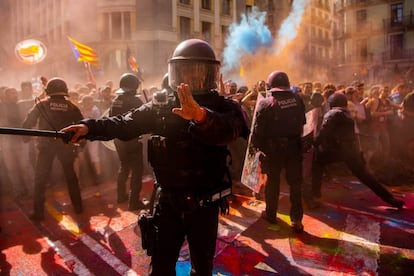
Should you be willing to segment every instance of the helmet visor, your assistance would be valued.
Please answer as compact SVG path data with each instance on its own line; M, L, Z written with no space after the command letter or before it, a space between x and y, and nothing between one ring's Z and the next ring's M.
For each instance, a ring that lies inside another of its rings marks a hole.
M201 94L205 94L217 88L217 82L219 74L219 64L215 63L195 61L181 60L171 61L168 66L168 71L169 85L173 90L177 91L177 86L183 83L188 84L193 95Z

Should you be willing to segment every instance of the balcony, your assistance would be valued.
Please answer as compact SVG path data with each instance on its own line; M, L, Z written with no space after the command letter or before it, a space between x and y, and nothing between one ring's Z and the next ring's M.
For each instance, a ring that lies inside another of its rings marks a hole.
M326 19L322 17L313 15L311 17L310 15L310 20L311 24L313 24L323 28L329 29L331 25L331 21L330 19Z
M383 52L383 60L384 62L391 61L403 60L408 61L414 61L414 49L402 49L404 50L394 51L389 51Z
M362 23L354 24L349 24L345 26L344 34L348 37L351 36L358 36L371 35L379 33L383 33L383 30L381 24L374 24L371 22L360 22Z
M346 8L344 9L351 8L358 8L365 7L373 5L376 5L389 2L389 0L345 0L345 3L343 4L338 4L338 8Z
M324 10L328 12L330 11L330 8L329 3L324 3L321 1L315 1L313 4L314 7Z
M406 16L403 17L402 20L397 20L394 18L383 19L383 23L384 29L388 32L403 31L410 30L414 30L414 15L411 13L410 15Z
M323 37L323 38L315 36L314 37L310 37L309 41L313 44L326 47L330 47L332 44L332 40L328 38Z

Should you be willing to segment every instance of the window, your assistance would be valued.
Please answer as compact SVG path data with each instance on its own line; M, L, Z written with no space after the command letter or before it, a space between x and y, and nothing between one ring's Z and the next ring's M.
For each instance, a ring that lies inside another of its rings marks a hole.
M120 49L116 49L118 50L111 51L108 55L105 60L105 66L108 68L115 68L117 69L124 68L125 64L125 58L121 58L123 57L122 51Z
M116 12L112 13L112 39L121 39L122 35L122 28L121 13L119 12Z
M185 40L189 38L190 38L190 18L184 17L180 17L180 38L181 40Z
M230 5L231 7L231 1L229 0L223 0L222 3L222 14L225 15L230 15L230 9L231 11Z
M361 24L366 23L367 19L367 14L366 10L358 10L356 13L356 20L358 24L361 23Z
M367 26L368 28L367 19L367 12L364 8L364 10L360 10L356 11L356 25L355 27L357 32L361 32L366 31Z
M205 9L210 10L211 8L211 1L209 0L202 0L202 8Z
M110 16L110 14L106 13L104 13L103 16L103 25L104 23L103 38L105 39L109 39L110 37L110 32L109 28L110 20L109 22Z
M366 60L368 56L368 52L367 41L366 39L361 39L356 41L356 50L357 56L363 60Z
M390 57L393 59L399 59L403 57L403 34L399 34L395 35L391 35L390 38Z
M401 25L403 21L403 8L402 3L398 3L396 4L392 4L391 7L391 26Z
M130 14L129 12L125 12L124 14L123 12L123 24L124 28L123 37L125 39L130 39L131 37L131 21Z
M274 11L274 5L273 1L269 1L268 4L268 10L269 12Z
M316 49L315 46L312 45L311 48L311 57L315 57L316 53Z
M222 28L222 43L223 47L225 45L225 41L227 38L229 33L229 29L228 26L222 25L221 30Z
M209 22L204 22L203 20L202 25L202 37L205 41L210 42L211 38L211 23Z
M103 35L104 39L131 39L131 16L130 12L114 12L112 13L104 13L103 16L104 27L103 30Z
M268 15L267 18L267 25L270 26L274 26L274 19L273 15Z

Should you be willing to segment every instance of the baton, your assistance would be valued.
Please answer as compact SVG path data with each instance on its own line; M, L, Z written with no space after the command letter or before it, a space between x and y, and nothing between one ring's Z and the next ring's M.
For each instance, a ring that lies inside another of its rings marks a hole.
M13 135L31 136L48 137L58 138L62 139L65 143L68 143L71 139L73 135L73 133L69 132L53 131L49 130L36 130L32 129L18 128L0 127L0 134Z

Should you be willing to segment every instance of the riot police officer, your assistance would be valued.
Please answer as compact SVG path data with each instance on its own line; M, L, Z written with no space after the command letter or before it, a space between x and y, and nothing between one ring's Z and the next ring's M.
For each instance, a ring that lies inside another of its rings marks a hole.
M117 116L95 120L85 120L80 124L68 127L61 131L74 132L73 142L83 137L93 140L118 138L124 140L135 138L144 133L154 134L150 140L148 156L161 191L155 211L154 222L156 226L155 243L152 253L151 266L151 275L175 275L175 268L181 247L186 237L189 244L192 269L192 273L199 275L212 275L219 211L227 210L225 197L231 193L231 183L227 177L228 173L227 164L228 150L226 145L240 136L247 137L248 129L239 105L233 101L222 98L216 90L220 64L209 44L199 39L190 39L182 42L177 46L168 64L168 72L169 86L174 89L175 97L167 102L158 101L145 104L139 108Z
M138 138L127 141L123 141L119 139L114 139L114 142L118 156L120 161L120 165L117 178L117 201L119 204L128 200L128 210L135 210L145 208L145 206L140 199L140 194L142 186L143 162L143 146L141 141ZM117 96L112 103L109 113L110 116L114 116L122 114L132 109L140 107L143 103L140 98L136 95L140 82L138 78L133 74L129 73L124 73L120 79L120 88L115 92ZM129 193L126 193L126 184L130 173L131 175Z
M44 220L44 209L46 186L51 170L54 158L57 157L62 166L70 197L75 213L82 213L82 205L81 194L77 177L74 170L74 162L77 154L75 147L66 145L61 141L48 138L39 138L38 145L38 153L35 171L34 196L34 210L30 218L34 220ZM23 128L32 128L38 124L39 129L50 130L57 130L84 119L78 107L65 98L68 94L68 89L65 81L60 78L51 78L48 82L45 90L47 97L36 104L29 112L23 124Z
M401 209L405 203L401 200L396 199L383 185L382 186L368 170L366 166L360 150L354 126L354 121L347 107L347 98L343 93L337 92L328 97L328 102L330 109L324 116L322 125L319 133L315 140L315 151L312 166L312 198L321 197L321 189L323 170L325 166L331 163L343 161L354 175L364 184L369 187L372 191L384 201L397 208Z
M290 214L293 230L299 233L303 232L303 226L302 222L303 214L301 185L302 179L302 151L301 138L303 126L306 122L304 103L298 94L293 93L290 88L290 83L287 74L281 71L275 71L268 75L267 83L270 87L271 96L267 97L260 102L256 111L256 120L253 127L252 142L254 148L262 152L261 165L262 172L268 174L268 180L265 187L265 196L266 208L263 215L265 219L271 223L276 223L276 218L280 188L280 175L283 168L286 170L286 179L290 188L290 199L291 203Z

